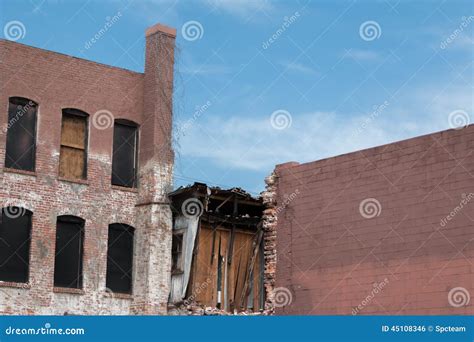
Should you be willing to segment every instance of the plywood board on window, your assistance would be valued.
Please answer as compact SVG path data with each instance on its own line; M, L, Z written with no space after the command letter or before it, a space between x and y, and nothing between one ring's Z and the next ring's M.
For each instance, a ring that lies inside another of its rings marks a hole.
M85 149L86 122L86 118L82 117L77 117L65 115L64 114L62 122L61 145L65 146L72 147L79 149Z
M84 151L72 148L65 146L61 146L60 157L59 176L67 178L82 179L84 175L84 164L85 160Z

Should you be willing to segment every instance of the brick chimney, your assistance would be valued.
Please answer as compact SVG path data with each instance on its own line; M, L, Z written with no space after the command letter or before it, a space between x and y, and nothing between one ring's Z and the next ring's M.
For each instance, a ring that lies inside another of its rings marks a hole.
M176 30L162 25L158 24L146 29L146 46L143 99L144 108L142 124L140 130L139 181L139 197L137 207L137 218L140 228L135 234L136 260L133 291L135 298L132 310L136 313L143 314L166 314L171 275L172 215L167 195L171 188L174 157L172 146L172 125L174 53Z
M172 144L173 75L174 69L174 51L176 30L162 25L158 24L146 29L146 47L144 81L144 102L143 123L141 128L140 167L140 174L142 183L141 202L161 202L166 200L166 193L170 188L172 179L171 177L174 159Z
M144 137L143 138L144 143L141 156L143 161L149 160L150 158L157 157L169 163L173 161L173 155L171 143L172 119L173 72L174 66L174 48L175 44L176 30L159 24L146 29L146 50L144 84L144 121L147 124L142 128Z

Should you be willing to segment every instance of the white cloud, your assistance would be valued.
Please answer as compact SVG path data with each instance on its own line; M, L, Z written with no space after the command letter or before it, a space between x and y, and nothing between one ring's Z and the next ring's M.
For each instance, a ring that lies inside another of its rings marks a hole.
M450 43L446 45L446 49L450 49L448 48L450 47L461 49L465 49L467 51L472 53L472 52L474 48L474 39L472 38L467 34L462 34L457 37Z
M291 161L307 162L384 144L450 128L447 115L454 110L465 109L471 116L471 123L474 118L471 95L468 88L449 89L444 91L427 88L412 92L413 98L400 97L404 102L390 103L376 115L371 110L363 115L355 116L342 113L319 112L305 113L292 113L292 126L284 130L277 130L272 127L270 121L271 112L251 118L236 115L228 116L214 116L209 112L194 123L181 141L182 155L200 158L205 158L221 167L268 172L273 169L275 164Z
M343 153L387 142L387 132L375 128L370 130L368 134L362 134L355 138L351 138L357 126L357 120L348 120L342 115L326 112L315 112L303 114L293 114L292 126L284 130L277 130L272 127L270 121L270 115L256 118L241 118L234 116L229 119L217 117L205 121L193 127L189 135L185 136L182 142L182 151L184 155L210 159L220 166L259 171L272 169L275 164L290 161L305 162Z

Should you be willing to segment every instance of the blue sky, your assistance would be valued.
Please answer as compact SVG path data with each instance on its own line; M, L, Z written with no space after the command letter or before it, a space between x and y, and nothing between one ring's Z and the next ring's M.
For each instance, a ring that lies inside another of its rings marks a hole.
M276 164L290 161L307 162L450 128L474 121L474 36L474 1L467 1L237 1L173 1L169 0L131 1L80 1L48 0L10 1L2 0L0 7L1 28L13 20L24 24L24 35L18 42L141 72L144 59L144 29L158 22L177 28L175 98L176 153L175 186L191 183L196 180L226 187L240 186L256 194L264 188L264 177L270 173ZM87 50L84 45L118 12L121 16L104 35Z

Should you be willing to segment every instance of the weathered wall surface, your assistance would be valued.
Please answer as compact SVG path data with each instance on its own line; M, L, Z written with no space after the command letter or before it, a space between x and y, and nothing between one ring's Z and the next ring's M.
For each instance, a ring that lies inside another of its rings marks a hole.
M263 239L264 267L265 308L265 314L274 315L275 305L275 279L277 260L276 240L277 232L277 218L279 210L277 206L277 178L274 172L265 179L266 187L265 191L262 194L262 199L266 208L263 213L262 222L264 233Z
M165 196L171 185L173 158L169 154L161 159L159 154L145 149L148 139L164 141L171 136L171 128L147 125L154 120L171 121L171 112L166 111L169 107L150 113L144 110L144 81L146 75L2 40L0 44L0 185L0 204L20 206L33 211L29 284L0 283L0 314L130 314L166 313L168 291L171 242L171 213ZM8 99L12 96L21 96L35 101L39 104L37 134L36 172L24 174L4 168L7 123L8 119ZM68 291L53 289L56 219L57 215L74 215L85 219L83 291ZM89 113L88 177L86 181L72 182L59 179L58 174L62 108L76 108ZM108 225L112 223L125 223L135 228L133 287L133 295L110 295L105 292ZM139 189L128 189L111 186L111 172L113 137L113 118L131 120L146 128L139 133L147 139L140 139ZM171 97L165 102L156 91L168 81L166 95L172 85L173 60L154 59L146 61L147 67L159 67L168 77L165 81L155 81L151 101L171 103ZM159 37L166 42L166 57L173 56L174 38L172 30L158 26L146 41ZM113 115L103 114L100 121L94 114L105 109ZM155 51L163 58L163 53Z
M306 164L289 163L277 166L277 264L275 296L276 314L474 314L474 300L467 301L474 293L474 125L458 130L450 130Z

